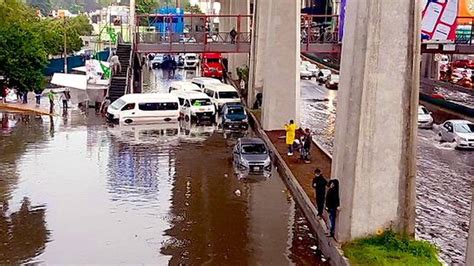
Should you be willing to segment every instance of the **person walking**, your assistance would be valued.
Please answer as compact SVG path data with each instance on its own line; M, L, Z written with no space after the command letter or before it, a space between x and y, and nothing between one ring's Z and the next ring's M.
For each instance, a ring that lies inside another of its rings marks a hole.
M321 170L320 169L316 169L314 173L315 173L315 175L312 182L312 186L315 190L316 196L316 203L318 214L317 213L318 218L322 218L322 216L324 209L326 192L326 188L328 183L326 179L322 174Z
M306 128L304 132L305 134L303 145L304 154L303 157L304 162L308 164L309 162L310 164L310 158L309 160L311 145L312 147L312 135L310 130L308 129L310 128Z
M69 98L67 93L65 90L62 95L61 94L60 98L62 102L62 105L63 109L68 109L68 102Z
M339 187L339 182L337 179L333 179L329 181L329 188L327 192L326 201L326 207L328 211L329 215L330 225L330 237L334 237L335 234L336 222L337 213L340 209Z
M40 106L41 96L42 98L42 92L40 90L36 90L35 94L36 104L38 106Z
M53 112L54 106L54 94L52 90L49 90L48 95L47 93L48 100L49 98L50 110L50 114L54 113Z
M111 57L110 62L110 63L112 67L113 74L115 75L121 72L121 63L120 63L118 55L115 54Z
M2 87L1 94L3 103L5 103L8 101L6 100L8 93L8 89L6 85L3 85Z
M295 138L296 126L293 120L291 120L290 119L289 124L285 124L284 129L285 127L286 135L286 143L288 146L288 156L292 156L293 154L293 147Z
M236 28L232 28L232 29L229 34L231 39L231 43L234 44L235 44L235 41L238 34L236 30L234 29Z

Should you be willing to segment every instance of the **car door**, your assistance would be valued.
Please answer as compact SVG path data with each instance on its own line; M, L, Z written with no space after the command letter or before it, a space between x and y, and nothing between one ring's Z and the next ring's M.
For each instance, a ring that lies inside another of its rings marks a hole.
M455 141L455 136L453 130L453 124L450 122L448 122L447 125L446 137L446 141L452 142Z
M443 141L452 141L452 123L450 122L445 122L441 128L441 137Z
M240 159L240 141L238 141L234 148L233 153L233 159L234 163L238 164L237 165L241 164Z
M135 119L139 118L136 114L136 109L135 111L136 104L134 103L129 103L122 107L122 108L120 112L120 120L128 124L132 123Z

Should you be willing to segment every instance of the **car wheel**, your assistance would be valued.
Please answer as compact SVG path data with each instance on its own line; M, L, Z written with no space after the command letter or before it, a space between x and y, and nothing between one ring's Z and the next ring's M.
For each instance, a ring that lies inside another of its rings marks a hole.
M189 122L190 118L187 114L185 117L185 121L188 122Z
M133 123L133 120L131 119L126 119L125 118L124 123L129 124Z

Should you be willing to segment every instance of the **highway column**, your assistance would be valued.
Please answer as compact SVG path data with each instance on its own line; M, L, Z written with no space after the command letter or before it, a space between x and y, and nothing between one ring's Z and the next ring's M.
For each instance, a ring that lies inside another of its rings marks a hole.
M268 4L268 25L266 29L266 40L263 64L264 81L262 113L262 125L265 130L271 130L282 129L284 124L293 119L298 125L300 116L300 81L299 76L300 54L300 34L301 12L301 1L297 1L293 4L290 4L286 1L275 1L271 0ZM264 16L259 18L265 20Z
M419 1L409 0L367 0L363 1L347 1L346 18L342 51L341 80L338 94L335 147L332 168L332 177L340 180L341 211L338 218L336 238L342 241L346 241L376 233L380 229L392 228L396 231L414 235L415 211L416 143L418 95L419 91L420 15Z

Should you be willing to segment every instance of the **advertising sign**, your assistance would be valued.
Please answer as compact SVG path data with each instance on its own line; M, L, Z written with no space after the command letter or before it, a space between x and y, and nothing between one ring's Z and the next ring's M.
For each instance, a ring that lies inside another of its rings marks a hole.
M339 25L338 32L339 42L343 42L342 41L344 31L344 27L346 8L346 0L341 0L340 7Z
M456 37L457 20L459 0L423 0L422 24L421 27L422 32L421 35L423 41L454 42Z
M458 0L459 2L459 16L462 17L474 17L474 0ZM472 22L472 19L458 19L458 23L467 24Z

